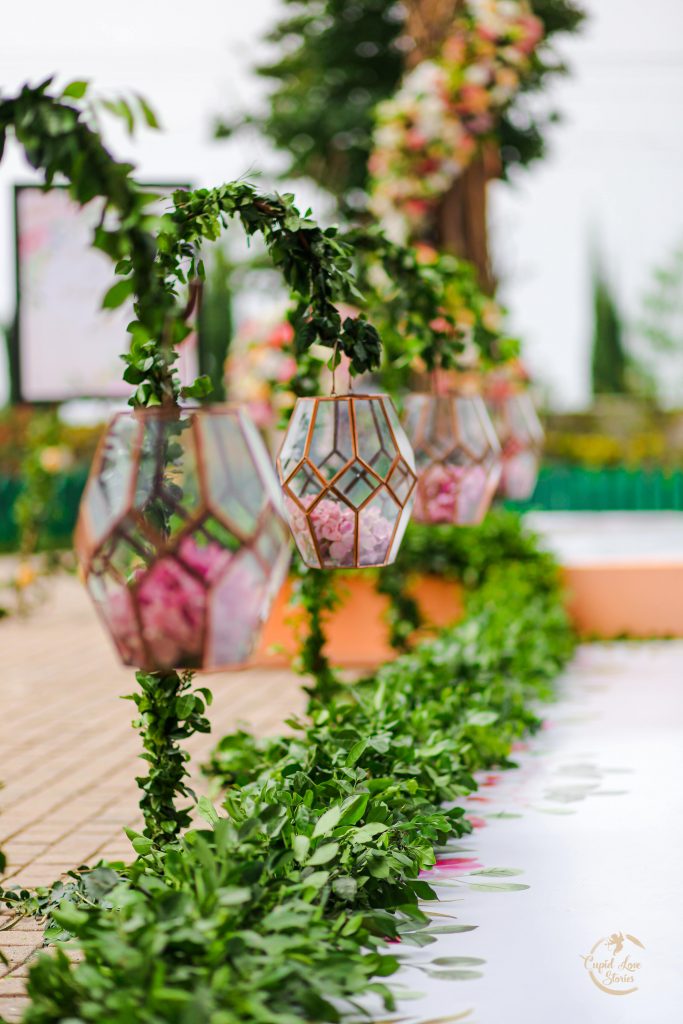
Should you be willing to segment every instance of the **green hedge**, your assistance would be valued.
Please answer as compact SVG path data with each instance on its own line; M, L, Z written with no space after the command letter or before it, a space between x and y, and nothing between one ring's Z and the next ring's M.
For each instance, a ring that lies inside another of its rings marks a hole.
M46 547L66 547L70 546L80 500L88 474L88 467L80 467L60 477L58 481L54 507L51 511ZM22 485L17 478L0 476L0 551L10 551L16 548L18 541L18 533L13 514L13 506Z

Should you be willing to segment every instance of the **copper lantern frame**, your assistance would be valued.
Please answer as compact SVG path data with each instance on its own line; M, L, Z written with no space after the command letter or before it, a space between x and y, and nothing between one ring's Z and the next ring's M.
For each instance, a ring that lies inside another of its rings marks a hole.
M405 399L403 421L415 453L418 475L413 515L414 521L427 525L476 525L482 521L491 504L502 473L501 448L483 398L475 391L463 387L447 393L429 392L412 392ZM452 491L442 509L429 512L438 499L429 497L428 489L439 472L451 477ZM473 508L468 512L465 501L469 475L477 470L484 474L479 495L473 502ZM462 479L456 483L454 471L462 470Z
M412 448L404 432L392 401L386 394L349 394L298 399L277 458L277 468L285 500L285 513L301 555L309 567L321 569L358 569L383 567L394 560L411 512L417 478ZM316 529L316 512L327 498L353 513L353 546L349 562L339 563L324 551ZM363 557L361 516L363 512L386 495L398 507L383 557L368 561ZM322 422L321 409L334 406L334 429L329 449L321 459L312 449L317 425ZM362 405L369 409L379 445L375 453L367 454L367 440L359 430L358 411ZM339 410L345 409L348 415L350 448L344 453L339 436ZM304 436L298 444L291 437L296 431L298 418L304 419L308 418ZM370 489L368 495L356 502L349 494L358 485ZM346 485L341 483L350 473L352 478ZM303 486L295 482L304 473Z
M486 400L502 448L503 470L498 489L499 495L515 500L525 500L532 496L537 481L544 445L545 436L529 389L510 382L492 382ZM535 468L521 488L511 482L511 475L515 470L515 462L527 456L535 460Z
M226 404L196 408L145 408L117 414L111 421L97 448L80 507L74 542L84 581L123 662L148 671L184 669L217 671L242 667L249 659L274 599L287 574L291 548L274 469L259 433L241 409ZM184 586L195 602L201 619L191 657L160 659L157 652L163 643L163 617L152 641L141 594L159 566L164 566L168 583L178 582L180 615ZM222 623L217 620L221 592L224 600L245 586L247 565L252 573L252 604L245 600L236 606L252 618L222 624L236 631L245 625L239 657L224 656L230 641L220 641ZM195 495L187 498L172 479L173 471L187 468L159 453L169 448L164 425L182 424L181 428ZM126 601L126 613L134 629L127 642L116 632L105 598L109 584L120 603ZM177 518L179 525L166 535L151 521L155 501L165 516ZM125 574L115 556L120 547L133 552L134 568ZM252 507L246 505L244 482L234 482L239 472L249 471ZM142 502L139 494L144 471L152 481ZM153 457L144 446L153 435ZM116 456L124 463L116 479ZM241 468L230 464L237 458L244 459ZM222 430L230 431L229 448ZM220 661L210 655L221 649ZM211 478L211 464L219 468ZM117 441L124 444L112 453Z

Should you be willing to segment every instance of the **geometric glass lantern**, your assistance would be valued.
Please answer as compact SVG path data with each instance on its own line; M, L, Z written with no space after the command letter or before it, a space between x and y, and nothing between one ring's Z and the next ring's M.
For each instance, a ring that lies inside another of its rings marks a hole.
M536 485L544 441L544 433L529 391L511 388L495 387L487 398L487 404L502 448L503 468L498 494L513 500L525 500L533 494Z
M251 654L273 601L286 575L290 552L290 536L281 513L281 499L274 470L258 431L240 409L217 406L194 410L153 408L115 415L99 445L81 503L75 545L88 590L123 662L151 671L181 668L212 669L242 665Z
M501 451L494 429L482 398L476 394L451 394L411 393L406 398L403 422L414 450L418 476L413 517L417 523L475 525L481 522L489 507L499 482L501 473Z
M309 567L323 569L383 566L394 560L410 517L416 479L413 453L390 398L381 394L298 398L276 463L284 495L285 513L302 559Z

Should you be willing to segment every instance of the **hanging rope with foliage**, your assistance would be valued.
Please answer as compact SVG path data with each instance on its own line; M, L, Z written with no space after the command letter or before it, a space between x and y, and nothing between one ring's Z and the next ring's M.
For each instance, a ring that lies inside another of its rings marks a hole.
M336 303L361 299L352 270L353 254L350 244L339 239L334 228L322 229L306 214L301 216L291 195L264 195L246 182L233 182L211 190L175 191L171 211L158 215L149 209L157 197L140 189L132 176L132 165L117 161L107 150L99 134L96 102L88 103L88 84L73 82L59 94L50 93L51 78L35 87L24 86L16 97L0 97L0 158L10 134L21 145L31 166L43 172L48 189L60 175L67 180L69 195L80 205L99 200L102 212L91 243L110 257L120 278L104 295L104 308L115 308L132 298L136 317L129 326L131 341L125 359L124 379L135 388L129 403L136 407L176 404L180 398L203 398L210 392L210 381L204 376L182 390L176 370L177 348L191 330L187 322L193 302L182 301L181 290L205 275L199 251L203 240L216 240L232 219L239 220L248 237L260 233L274 265L279 269L296 302L292 314L296 351L303 356L316 343L346 354L353 373L364 373L379 366L381 346L376 329L362 317L348 317L342 322ZM178 742L207 727L204 711L211 694L204 690L191 690L191 674L137 672L140 689L129 697L136 703L148 774L137 780L143 794L141 802L148 837L158 843L174 839L190 820L188 807L178 807L178 798L194 797L187 785L187 757ZM130 105L122 101L108 107L134 124L135 114ZM155 124L154 116L144 101L137 102L148 125Z

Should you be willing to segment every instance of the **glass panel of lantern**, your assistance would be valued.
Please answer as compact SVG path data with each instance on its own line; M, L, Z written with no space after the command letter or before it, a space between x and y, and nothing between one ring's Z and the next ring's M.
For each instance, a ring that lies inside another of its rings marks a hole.
M259 433L241 410L219 406L193 410L141 410L116 416L107 430L96 455L80 507L75 544L89 592L123 662L151 671L175 668L213 669L243 664L251 654L273 601L287 573L291 541L282 513L278 482Z
M479 395L467 394L440 395L424 393L412 393L406 397L404 423L415 454L418 478L413 516L418 523L435 524L475 525L481 521L489 507L499 482L501 471L501 455L499 443L483 400Z
M325 569L382 566L394 560L410 517L416 479L413 453L390 398L379 395L354 395L298 399L276 463L284 493L285 513L301 556L309 567Z
M544 440L544 433L529 391L494 386L486 401L502 448L502 473L498 493L512 500L525 500L533 494L537 480Z

